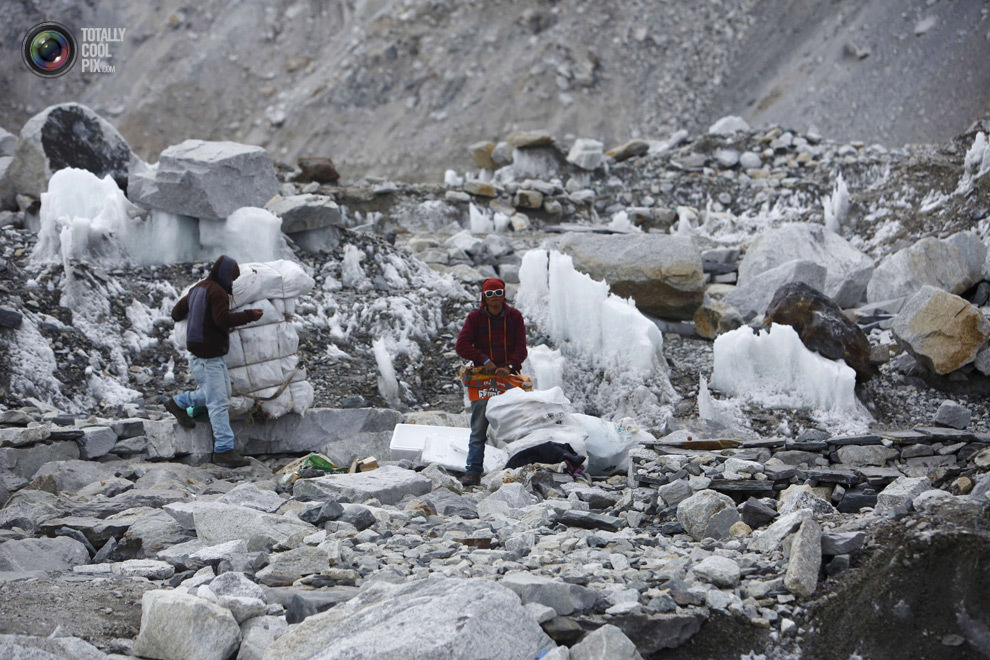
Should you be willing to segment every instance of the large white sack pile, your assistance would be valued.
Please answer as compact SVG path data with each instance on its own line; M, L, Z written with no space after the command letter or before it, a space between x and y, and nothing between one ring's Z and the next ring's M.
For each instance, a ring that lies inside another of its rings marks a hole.
M233 284L232 307L235 312L256 308L264 310L259 321L235 328L231 335L227 363L233 394L229 410L233 416L244 415L257 403L268 417L277 418L289 412L301 413L312 405L314 397L313 387L306 379L306 369L300 364L298 354L299 337L292 322L297 298L310 292L315 283L298 264L284 259L272 262L240 264L240 276ZM186 325L184 321L176 323L173 339L177 347L185 351Z
M495 445L505 449L509 458L526 449L548 442L568 444L575 453L587 457L586 470L590 475L607 475L625 472L629 464L629 452L631 448L654 439L649 433L641 430L632 418L625 418L617 425L597 417L576 413L560 387L554 387L547 390L525 391L516 387L489 400L485 414L490 424L490 434Z

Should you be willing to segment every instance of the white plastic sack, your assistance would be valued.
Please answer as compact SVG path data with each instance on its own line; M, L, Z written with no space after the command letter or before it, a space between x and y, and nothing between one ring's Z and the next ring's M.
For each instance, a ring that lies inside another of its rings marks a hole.
M294 298L309 293L315 285L315 281L307 275L300 265L288 260L278 260L273 262L240 264L240 275L233 283L233 296L236 306L246 305L256 301L275 298L280 299Z
M587 434L586 446L587 456L586 471L592 475L607 475L625 472L628 468L629 450L640 442L641 437L628 429L618 427L612 422L588 415L575 414L571 416L583 427Z
M497 446L518 440L539 429L564 425L571 410L570 403L559 386L546 390L526 392L520 388L509 389L504 393L490 399L487 405L486 416L490 424L490 433Z
M270 418L278 418L289 412L303 413L312 405L314 398L313 386L306 380L292 382L279 397L261 404L262 409ZM230 411L232 416L238 416L244 414L253 407L254 401L246 397L236 396L231 398ZM252 393L258 396L269 396L274 395L278 388L272 387Z
M283 322L268 325L238 328L230 336L230 349L228 353L228 366L236 366L249 365L290 356L298 352L299 339L294 327L289 323Z
M280 386L291 375L293 381L304 380L307 372L301 367L296 371L299 360L297 355L286 357L245 366L235 367L227 367L233 389L243 394L251 394L267 388Z

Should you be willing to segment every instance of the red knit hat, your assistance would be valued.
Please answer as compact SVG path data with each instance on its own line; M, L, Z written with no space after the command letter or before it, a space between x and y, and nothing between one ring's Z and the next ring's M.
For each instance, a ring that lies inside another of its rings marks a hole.
M503 280L498 278L489 278L484 281L482 286L481 303L484 307L485 301L484 292L490 290L505 289L505 284Z

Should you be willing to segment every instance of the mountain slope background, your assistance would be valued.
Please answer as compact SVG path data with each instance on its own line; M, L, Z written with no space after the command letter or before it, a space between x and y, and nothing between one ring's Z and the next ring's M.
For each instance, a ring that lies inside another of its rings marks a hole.
M840 139L896 145L947 140L990 111L990 1L983 0L707 0L703 2L626 0L378 0L356 1L279 0L265 4L227 0L198 3L46 2L22 0L0 4L0 126L15 133L31 115L54 103L79 100L113 122L140 156L153 163L162 149L189 137L246 142L267 147L276 159L291 163L301 155L331 155L346 180L372 174L408 180L439 180L445 168L473 169L466 145L479 140L496 140L516 129L546 128L563 140L593 136L611 146L633 137L662 138L682 127L696 133L724 114L739 114L756 126L771 122ZM79 63L61 79L43 80L26 71L18 51L24 32L41 20L57 20L76 30L81 27L127 28L123 44L111 44L113 74L82 73Z

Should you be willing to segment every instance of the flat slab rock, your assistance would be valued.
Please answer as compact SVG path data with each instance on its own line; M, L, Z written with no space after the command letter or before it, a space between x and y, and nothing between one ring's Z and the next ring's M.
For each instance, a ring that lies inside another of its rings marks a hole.
M429 478L412 471L393 466L386 466L366 473L330 475L313 479L300 479L294 484L293 493L296 498L306 496L318 499L325 499L330 495L340 502L360 503L370 499L376 499L383 504L395 504L407 495L420 496L432 491L433 483Z

